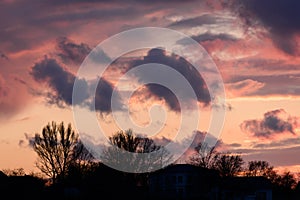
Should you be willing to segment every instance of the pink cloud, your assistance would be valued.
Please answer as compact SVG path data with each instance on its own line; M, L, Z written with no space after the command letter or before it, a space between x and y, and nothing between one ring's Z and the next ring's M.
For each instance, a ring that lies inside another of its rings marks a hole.
M28 104L30 99L30 95L28 93L26 86L17 81L10 75L4 79L4 78L0 73L0 109L1 111L0 116L0 120L8 119L10 117L19 111L25 108L27 104Z
M246 95L248 95L254 93L258 90L264 87L265 85L264 83L250 79L245 79L247 80L238 81L233 83L229 83L225 85L227 98L228 96L229 98L234 97L240 97Z

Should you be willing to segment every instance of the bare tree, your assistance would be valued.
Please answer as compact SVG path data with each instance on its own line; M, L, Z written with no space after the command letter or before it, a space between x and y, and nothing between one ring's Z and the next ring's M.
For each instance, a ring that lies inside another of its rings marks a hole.
M248 166L246 170L246 176L263 176L268 178L272 175L271 173L273 170L273 166L272 166L266 161L257 160L253 161L249 161L248 163Z
M217 170L221 176L233 176L240 172L242 172L244 162L241 156L232 154L229 152L226 153L218 152L217 149L221 144L222 146L222 142L221 140L217 140L216 144L212 147L208 146L208 144L204 142L200 142L194 149L195 151L193 155L188 158L187 163L197 166L203 167L204 168Z
M281 183L283 179L280 179L284 176L280 176L274 169L275 168L268 163L270 162L264 161L258 161L254 160L256 161L249 161L248 164L247 168L245 170L245 175L248 176L262 176L270 180L272 184L274 184L278 186L282 184ZM287 179L290 177L286 176Z
M281 176L278 176L278 178L276 182L277 182L277 184L283 188L288 190L293 189L296 187L297 183L297 182L294 176L291 172L287 171L288 172L284 172Z
M150 171L154 168L158 168L164 166L172 157L168 151L162 146L156 145L153 140L145 137L138 136L133 133L131 129L124 131L118 131L109 138L111 146L104 150L101 156L101 160L105 163L115 168L124 167L123 171L139 172L143 172ZM129 155L128 152L132 152ZM157 152L159 153L152 153Z
M197 166L206 168L211 169L213 169L215 166L216 161L219 154L216 149L216 146L210 147L205 143L199 143L195 148L195 153L191 156L189 157L187 162L190 164Z
M70 124L65 127L64 122L58 123L52 121L52 123L48 123L42 130L42 134L36 133L34 138L33 145L33 150L37 153L38 157L36 164L37 168L41 170L42 173L51 178L53 184L60 179L64 179L67 174L70 166L82 159L82 153L84 148L80 145L79 140L79 136L75 133Z
M226 154L221 154L217 156L214 168L219 171L220 175L223 177L234 176L243 170L242 165L243 167L244 162L241 156L239 155L232 155L229 153L224 153Z

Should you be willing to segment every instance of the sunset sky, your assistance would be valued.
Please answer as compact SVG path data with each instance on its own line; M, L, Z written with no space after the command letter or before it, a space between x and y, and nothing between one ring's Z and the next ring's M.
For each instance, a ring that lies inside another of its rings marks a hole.
M164 1L114 0L110 1L84 0L67 1L55 0L48 1L30 0L2 0L0 4L0 137L0 169L8 169L23 168L27 171L37 170L34 164L36 157L30 145L31 140L35 133L40 133L43 126L52 121L70 123L75 126L72 109L72 93L74 80L80 66L88 54L101 42L120 32L143 27L160 27L178 31L189 36L200 44L207 52L217 67L224 83L226 99L226 116L223 129L219 137L222 142L223 150L241 153L245 161L252 160L266 160L272 165L280 169L300 172L300 77L300 1L296 0L176 0ZM124 71L134 68L133 64L144 64L148 61L172 65L176 69L188 64L160 50L153 53L148 49L125 56L114 62L103 78L103 86L96 90L95 109L105 124L105 131L109 134L119 129L109 123L113 119L107 97ZM132 118L142 125L150 122L148 109L153 104L163 104L168 112L168 117L159 135L166 139L172 139L178 127L179 111L177 101L166 91L154 86L141 88L132 96L130 103ZM196 131L200 134L208 131L211 102L202 78L182 69L190 79L203 115ZM99 52L102 61L111 62L108 51ZM111 48L118 48L118 43Z

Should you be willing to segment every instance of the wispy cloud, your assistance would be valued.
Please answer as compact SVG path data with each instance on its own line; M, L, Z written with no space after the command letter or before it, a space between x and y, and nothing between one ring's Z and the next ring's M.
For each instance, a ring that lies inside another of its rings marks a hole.
M227 92L228 97L237 97L241 96L248 95L255 93L260 89L264 87L265 84L251 79L245 79L247 80L238 81L233 83L229 83L225 85Z
M174 28L189 28L197 26L200 26L208 24L215 24L222 18L215 16L217 15L207 14L203 14L205 15L195 16L197 17L188 18L176 21L170 24L169 27Z
M283 148L296 146L300 145L300 138L298 137L290 137L292 138L288 138L277 141L272 141L268 143L254 143L253 147L256 148L264 148L262 149L271 148Z

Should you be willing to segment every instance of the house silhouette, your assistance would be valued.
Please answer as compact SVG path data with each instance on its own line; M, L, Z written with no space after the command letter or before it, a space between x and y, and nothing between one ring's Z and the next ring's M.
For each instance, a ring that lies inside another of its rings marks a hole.
M256 176L258 177L226 177L221 180L221 183L219 188L220 190L220 195L221 199L228 200L234 199L239 200L272 200L272 184L270 180L266 178L261 176Z
M34 199L55 199L60 198L72 200L87 199L92 199L98 196L104 197L108 196L112 199L117 199L121 198L126 199L173 199L192 200L196 199L207 200L271 200L280 194L280 197L287 193L276 193L274 186L266 177L221 177L218 171L187 164L173 164L145 175L147 184L142 186L136 183L136 174L122 172L101 164L97 168L93 173L80 181L75 181L72 179L69 181L49 186L45 186L45 181L33 176L8 176L0 171L0 190L3 196L8 196L13 199L18 197Z
M217 188L219 184L220 178L217 171L195 166L187 164L177 164L175 165L170 165L164 168L150 174L149 179L149 195L154 198L175 199L212 199L217 198L216 195Z
M152 173L149 176L149 196L152 198L175 199L190 200L196 199L207 200L272 200L272 184L267 178L263 177L221 177L217 171L215 170L204 168L187 164L177 164L175 165L171 165Z

